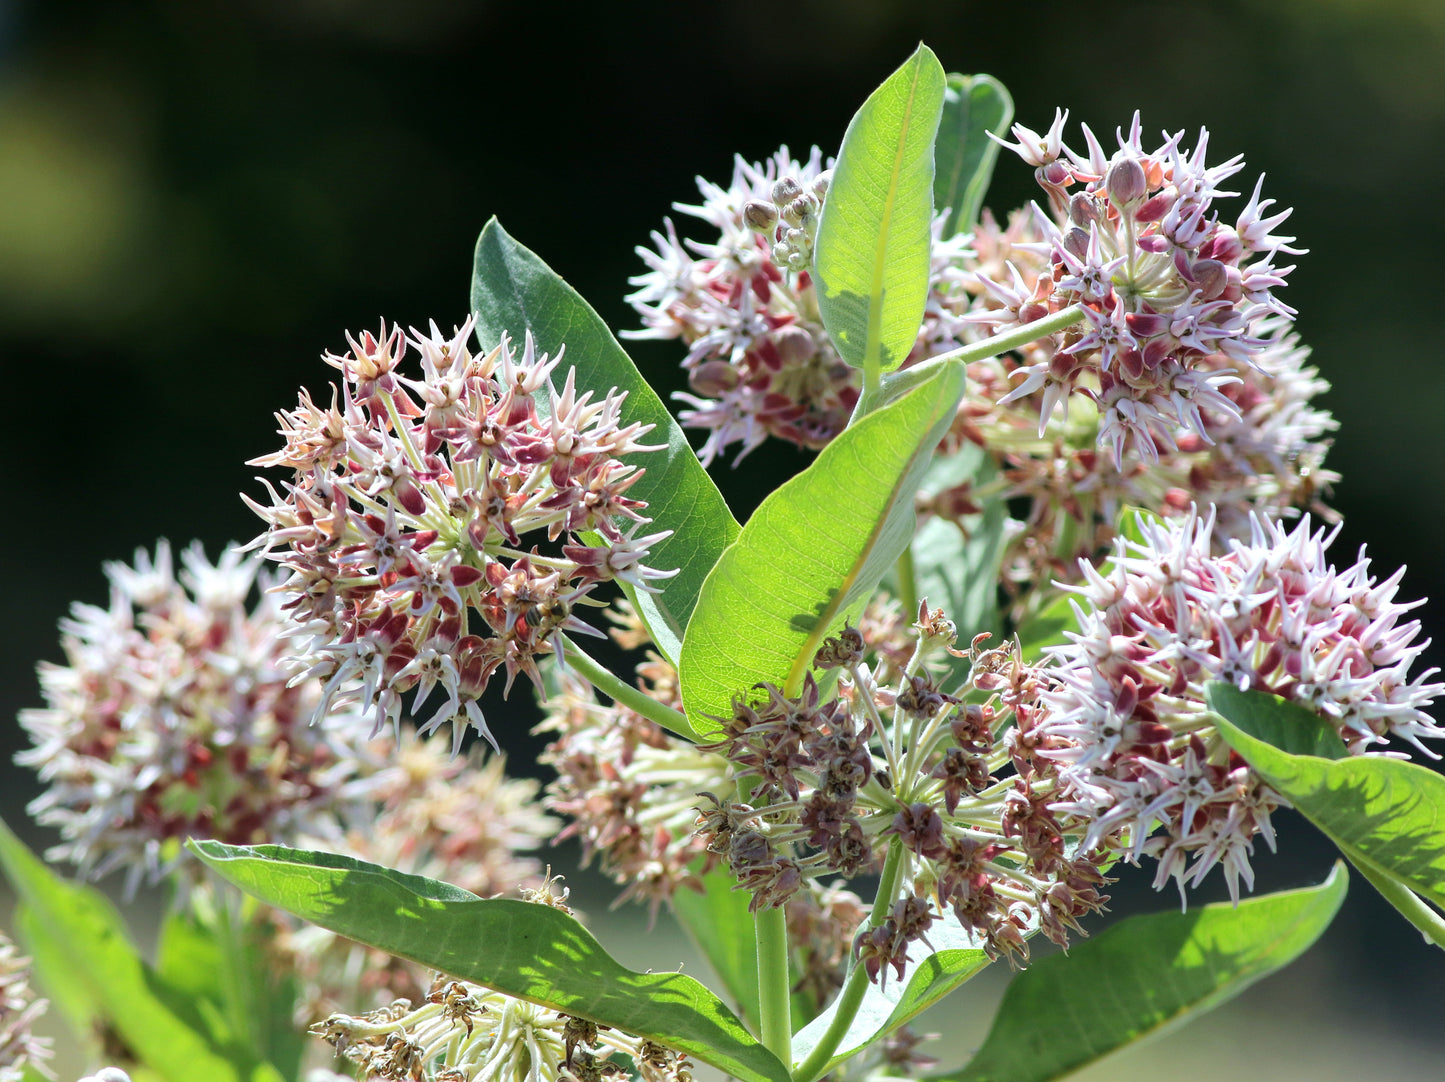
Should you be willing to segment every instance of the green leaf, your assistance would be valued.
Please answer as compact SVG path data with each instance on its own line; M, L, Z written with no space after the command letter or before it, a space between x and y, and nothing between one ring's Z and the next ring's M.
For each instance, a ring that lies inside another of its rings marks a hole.
M300 984L293 972L276 972L273 958L265 949L265 938L270 935L270 922L253 921L239 922L232 912L215 910L203 895L195 894L187 910L168 915L162 926L155 965L159 974L203 1012L216 1042L223 1042L234 1033L287 1078L298 1077L307 1041L294 1019Z
M932 607L943 606L958 630L960 650L976 635L987 630L997 636L1002 632L996 604L1008 509L1001 495L983 498L981 513L964 516L960 522L932 517L917 532L912 543L917 596L928 599ZM919 493L932 495L971 480L976 490L997 477L997 468L989 455L970 441L953 454L936 458L926 473ZM951 667L958 676L968 673L967 659L955 659Z
M963 1070L930 1076L939 1082L1043 1082L1063 1077L1127 1045L1158 1034L1214 1008L1298 957L1323 933L1344 900L1348 877L1339 863L1321 886L1246 899L1236 907L1223 902L1184 913L1170 912L1129 918L1064 953L1040 958L1010 983L986 1040L974 1059Z
M1005 87L991 76L949 74L937 140L934 191L935 207L949 210L943 234L947 238L973 229L996 162L999 146L984 133L1004 134L1014 115L1013 101Z
M988 966L991 960L951 913L931 925L927 934L936 951L920 941L910 945L904 979L889 979L884 985L870 984L848 1030L820 1076L856 1052L893 1032ZM837 1006L837 1001L794 1036L794 1057L801 1063L828 1030Z
M702 893L687 890L677 891L672 900L673 913L691 940L708 961L753 1033L760 1032L759 984L753 914L749 912L750 892L735 889L736 880L723 869L715 869L700 877L704 888ZM795 991L791 1003L791 1016L796 1027L816 1013L817 1006L808 995ZM794 950L808 945L793 943Z
M169 1082L187 1082L199 1078L221 1082L282 1082L282 1077L270 1064L258 1062L255 1053L238 1042L213 1040L215 1022L188 999L185 990L172 984L145 964L129 941L122 919L107 899L96 889L62 880L46 868L4 824L0 822L0 865L23 906L19 927L34 962L38 982L53 996L77 1033L86 1036L109 1033L138 1061Z
M1232 689L1216 683L1208 687L1209 704L1220 716L1217 722L1221 735L1269 785L1285 796L1298 811L1332 839L1342 852L1414 922L1418 923L1408 898L1403 906L1398 892L1387 889L1390 883L1445 907L1445 778L1418 764L1380 756L1333 758L1291 753L1267 743L1296 723L1291 717L1298 708L1261 693L1227 695ZM1318 737L1307 737L1303 744L1318 741Z
M1018 627L1018 634L1024 659L1033 665L1041 658L1046 647L1062 645L1069 641L1066 633L1072 631L1077 632L1078 626L1071 602L1073 595L1061 594L1050 602L1041 610L1026 618Z
M516 242L493 217L484 227L476 247L471 294L477 337L483 348L492 349L506 332L518 343L529 328L540 350L554 356L566 345L564 364L575 367L577 389L601 396L614 388L628 393L621 420L655 426L646 440L666 447L628 457L646 471L628 491L628 496L646 501L652 522L644 532L672 531L672 536L652 546L649 566L664 570L679 569L678 575L658 583L662 590L656 594L627 589L661 653L676 664L683 636L704 579L724 549L737 537L740 528L672 416L593 308L533 252Z
M693 978L677 973L637 973L618 964L574 918L551 906L504 899L482 900L457 887L337 855L272 846L238 847L211 841L192 841L189 847L222 876L260 900L357 941L512 996L659 1042L749 1082L788 1082L788 1072L721 1001Z
M923 45L871 95L849 123L824 205L814 251L814 275L821 317L843 359L865 371L865 381L872 384L880 370L897 369L912 351L923 317L929 282L933 181L933 148L947 80L936 56Z
M753 934L753 918L748 908L750 896L747 892L734 890L735 879L724 870L715 869L701 877L704 888L702 894L682 889L673 896L673 911L679 922L706 958L737 1005L742 1016L756 1032L760 1022L757 958Z
M1316 713L1299 704L1266 692L1254 690L1243 691L1232 684L1212 680L1205 688L1205 701L1210 710L1227 718L1249 735L1289 754L1314 756L1334 760L1348 757L1347 748L1335 728Z
M902 397L863 417L826 446L810 466L766 497L708 577L684 640L680 669L682 697L693 728L705 735L717 732L720 724L710 716L730 715L733 697L766 680L796 695L818 646L866 601L910 540L915 524L913 498L939 438L953 417L963 390L964 369L951 364Z
M1078 623L1073 609L1077 601L1074 594L1060 591L1049 603L1023 620L1018 630L1024 658L1031 663L1041 658L1045 648L1068 643L1067 632L1078 632ZM1163 522L1162 516L1148 510L1126 505L1115 518L1115 531L1117 535L1137 544L1144 542L1143 527L1146 522ZM1101 575L1107 578L1112 572L1112 557L1106 557L1097 562Z

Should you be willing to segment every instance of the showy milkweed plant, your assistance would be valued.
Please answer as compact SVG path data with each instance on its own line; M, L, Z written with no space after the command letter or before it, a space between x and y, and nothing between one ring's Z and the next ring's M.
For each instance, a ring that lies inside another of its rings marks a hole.
M126 891L167 883L172 899L154 964L140 959L100 894L51 873L6 831L0 861L27 908L18 930L49 992L78 1026L104 1079L689 1080L703 1066L749 1082L920 1075L948 1081L1059 1077L1182 1016L1211 1007L1305 951L1339 909L1350 864L1435 946L1445 947L1445 781L1410 760L1445 734L1427 710L1444 687L1415 664L1425 644L1392 575L1332 553L1330 418L1287 299L1297 244L1264 184L1198 134L1149 135L1137 115L1108 139L1058 113L1042 133L1018 124L997 81L952 75L922 46L858 111L836 156L779 150L710 181L641 247L627 336L674 341L688 384L675 420L586 301L492 220L477 243L470 312L450 330L383 325L324 355L335 383L278 411L280 445L256 459L258 536L211 561L198 545L108 566L110 606L77 606L62 626L65 664L41 666L44 705L20 715L31 746L18 757L47 787L30 812L61 836L49 855L91 879L119 873ZM624 969L592 935L544 852L567 838L653 920L678 920L712 964L710 979ZM969 1063L939 1068L909 1021L994 963L1016 972L990 1035ZM1254 862L1291 806L1337 843L1345 859L1321 885L1255 897ZM780 442L817 453L739 525L706 470ZM1143 865L1180 905L1091 937L1124 864ZM44 1067L30 1024L39 1009L22 974L6 994L0 1077ZM523 695L541 704L546 785L510 776L503 757ZM981 207L1001 147L1034 169L1040 201L1004 215ZM1194 890L1215 879L1230 901L1200 907Z

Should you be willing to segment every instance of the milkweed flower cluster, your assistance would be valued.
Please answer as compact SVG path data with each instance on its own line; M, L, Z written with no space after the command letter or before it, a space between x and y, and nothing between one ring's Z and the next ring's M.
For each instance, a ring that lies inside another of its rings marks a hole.
M389 331L349 338L350 352L325 358L344 378L329 407L318 407L303 390L297 409L277 414L286 447L251 463L295 471L269 505L250 504L270 527L256 542L291 573L281 589L289 616L304 626L295 656L302 675L325 681L316 716L353 702L372 716L376 730L399 720L404 692L417 689L416 712L431 703L423 734L451 722L455 750L470 725L495 744L478 701L495 671L504 670L508 691L519 672L541 685L537 659L560 651L563 632L596 633L574 613L599 582L619 580L645 590L670 573L645 566L649 547L666 534L639 535L644 504L626 494L642 471L623 457L652 449L641 442L651 426L621 422L623 393L578 394L571 369L555 398L548 381L562 359L537 354L530 333L519 356L507 340L481 356L470 351L471 319L451 334ZM421 355L417 376L402 373L409 346Z
M545 807L567 820L557 840L575 837L581 842L584 864L595 860L603 873L624 888L616 903L646 902L653 915L680 892L703 889L701 877L718 864L720 856L707 850L707 839L696 832L698 792L728 795L737 787L724 756L670 735L656 723L617 703L603 702L578 674L559 670L539 730L553 738L540 759L558 772L544 794ZM840 986L850 939L866 911L857 895L837 885L812 881L788 900L786 911L797 992L808 994L820 1008ZM637 685L656 702L680 708L676 670L650 649L634 671ZM629 651L650 646L651 641L634 609L620 601L615 612L614 638Z
M32 1031L35 1022L47 1010L48 1002L36 996L30 986L30 960L20 955L15 946L6 936L0 934L0 1082L17 1082L38 1072L49 1075L46 1064L53 1054L50 1039L35 1036Z
M1208 132L1202 130L1194 150L1183 149L1181 131L1151 150L1145 148L1138 113L1114 155L1108 155L1085 125L1086 153L1073 152L1061 141L1067 114L1059 113L1045 135L1015 124L1015 143L1003 144L1036 168L1036 177L1049 196L1053 217L1035 207L1034 220L1048 264L1031 283L1011 267L1006 278L979 278L993 304L970 318L997 331L1021 325L1078 303L1088 323L1040 344L1039 354L1019 371L1023 378L1003 402L1040 394L1040 429L1057 410L1067 417L1070 396L1084 394L1100 412L1099 440L1120 470L1128 446L1145 462L1155 462L1162 448L1175 448L1174 432L1183 427L1207 443L1211 438L1203 411L1239 418L1240 410L1222 389L1239 378L1232 366L1203 362L1217 355L1246 366L1271 342L1270 327L1295 315L1275 294L1293 267L1276 265L1278 257L1299 254L1291 238L1273 232L1291 212L1269 213L1274 200L1261 199L1262 177L1232 225L1221 221L1214 202L1236 194L1220 186L1244 167L1240 157L1207 166Z
M806 161L795 160L784 146L764 163L750 163L739 156L727 188L698 177L703 203L675 207L718 231L704 240L681 240L670 219L664 233L653 233L655 249L637 248L649 271L631 280L638 289L628 298L646 327L628 337L681 339L689 350L682 363L692 392L677 395L687 407L678 414L682 423L709 433L699 455L705 465L733 443L741 443L740 458L772 436L806 448L819 449L842 431L856 403L861 385L860 374L841 359L822 324L810 271L812 242L831 175L816 147ZM914 359L930 356L953 344L951 297L964 307L970 299L956 289L967 238L944 238L940 216L934 231L933 287Z
M51 860L71 861L93 878L124 868L127 892L160 879L185 859L179 844L192 835L238 844L339 838L371 808L368 775L377 765L355 724L328 714L311 723L321 698L315 685L293 685L283 664L285 623L264 575L260 600L247 607L261 564L231 551L212 565L197 542L184 551L177 574L170 547L162 540L153 555L138 550L133 564L110 563L105 568L112 592L109 608L77 603L61 626L66 664L38 667L46 707L21 711L20 722L34 746L16 756L17 762L35 768L48 789L29 806L39 823L58 828L63 840L47 853Z
M790 696L766 683L737 698L716 745L741 779L752 779L750 796L727 801L712 795L701 808L700 829L759 909L782 905L814 877L832 873L846 878L877 871L889 846L897 841L905 887L884 916L859 932L852 948L871 979L881 980L890 965L902 978L910 943L925 939L936 922L954 919L991 956L1022 962L1028 955L1027 937L1040 930L1060 945L1081 930L1078 918L1105 905L1103 870L1112 838L1079 844L1087 824L1055 811L1056 770L1005 735L1030 728L1042 706L1043 681L1011 644L988 652L974 648L968 685L987 701L969 703L943 692L929 668L955 641L952 625L924 604L914 627L915 651L895 686L879 686L863 634L851 627L819 649L815 668L840 670L837 694L825 696L810 673L800 695Z
M1430 680L1436 669L1412 677L1408 670L1428 643L1418 641L1419 623L1401 619L1414 606L1394 600L1403 570L1377 583L1364 556L1343 571L1330 566L1325 553L1332 538L1304 518L1292 528L1255 517L1248 540L1231 540L1223 556L1212 545L1214 517L1192 514L1175 521L1139 520L1141 541L1118 540L1112 563L1102 571L1087 566L1076 609L1079 629L1068 645L1051 648L1050 686L1043 696L1047 711L1019 732L1037 744L1037 758L1055 764L1063 787L1054 811L1089 822L1086 846L1112 835L1126 839L1130 857L1147 854L1158 859L1157 884L1196 885L1218 864L1236 901L1239 881L1252 885L1252 839L1257 833L1273 846L1270 812L1282 802L1221 740L1204 706L1204 684L1213 680L1279 695L1316 712L1335 726L1351 754L1364 754L1395 737L1431 754L1420 741L1445 736L1424 710L1445 687Z

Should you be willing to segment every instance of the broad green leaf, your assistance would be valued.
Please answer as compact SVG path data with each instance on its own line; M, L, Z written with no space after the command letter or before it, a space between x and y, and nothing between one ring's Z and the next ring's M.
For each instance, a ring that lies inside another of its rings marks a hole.
M1242 691L1234 685L1213 680L1205 687L1205 701L1211 710L1227 718L1246 733L1284 752L1294 755L1308 755L1332 760L1347 758L1348 752L1336 729L1316 713L1299 704L1262 691Z
M628 490L628 496L646 501L651 524L642 528L649 533L672 530L672 536L652 547L648 565L661 570L679 569L677 576L659 582L659 594L627 589L661 653L676 664L686 626L704 579L723 550L736 538L739 528L716 487L692 451L680 427L592 307L534 253L514 240L494 218L485 225L476 248L470 296L478 339L483 348L492 349L506 332L519 344L529 328L540 350L555 356L566 345L564 364L574 366L579 393L590 389L597 398L614 388L627 393L622 422L654 425L646 441L664 448L630 457L647 472Z
M1005 501L998 495L983 498L980 513L964 516L960 522L931 517L916 533L912 545L917 596L927 599L932 607L942 606L958 630L960 650L977 634L988 630L996 636L991 645L1000 645L1001 628L996 604L1007 512ZM935 458L920 486L920 494L933 494L971 480L976 490L997 476L997 469L990 457L974 443L965 443L955 454ZM966 675L969 663L964 659L956 659L952 667L957 675Z
M911 352L921 324L928 290L934 172L933 149L947 80L936 56L923 45L868 98L849 124L824 204L814 251L814 275L821 317L841 356L850 364L872 374L899 367Z
M855 1018L823 1072L828 1072L845 1059L902 1026L991 964L989 957L951 913L931 926L927 934L934 949L919 941L910 945L904 979L896 980L891 969L884 985L869 984ZM837 1006L836 1002L794 1036L794 1058L803 1062L830 1026Z
M1348 877L1339 863L1321 886L1249 898L1236 907L1224 902L1185 912L1169 912L1129 918L1064 953L1041 958L1015 977L1007 989L985 1043L963 1070L930 1076L938 1082L1047 1082L1067 1075L1127 1045L1158 1034L1214 1008L1298 957L1324 932L1344 899Z
M684 639L680 670L682 696L692 728L705 735L720 729L715 717L730 714L732 698L767 680L795 695L821 642L861 606L909 542L915 523L913 498L939 438L952 419L963 390L962 366L942 366L931 379L852 425L826 446L810 466L767 496L708 577Z
M230 912L214 910L199 893L185 911L170 914L162 924L155 969L203 1013L217 1042L235 1034L288 1079L298 1076L307 1041L294 1019L300 984L294 974L276 969L274 959L264 948L270 922L238 922Z
M238 847L211 841L192 841L189 846L219 874L258 899L359 942L510 995L664 1044L748 1082L788 1082L787 1071L718 998L693 978L677 973L637 973L617 963L576 919L551 906L504 899L483 900L459 888L346 857L274 846Z
M679 923L710 964L753 1032L759 1032L760 1020L757 957L753 916L749 911L750 893L735 888L736 880L720 867L700 877L704 888L702 894L688 890L677 891L672 900L673 912ZM815 1013L818 1005L801 991L792 996L791 1009L794 1026L800 1025ZM794 943L794 948L807 945Z
M716 869L701 877L704 888L702 894L682 889L673 896L673 911L681 925L704 955L737 1005L742 1016L756 1032L760 1022L758 971L752 917L748 909L750 896L747 892L734 890L735 879L724 870Z
M5 825L0 822L0 863L22 906L19 928L34 962L37 982L53 995L77 1033L88 1036L108 1031L142 1063L168 1082L189 1082L200 1077L215 1082L282 1082L282 1076L269 1064L258 1062L253 1051L234 1041L221 1045L210 1038L214 1019L207 1019L185 994L145 964L129 941L122 919L108 900L94 888L62 880L37 859Z
M1277 719L1260 720L1270 713L1285 713L1272 697L1255 692L1248 710L1239 709L1216 683L1208 689L1211 708L1220 715L1217 724L1222 736L1268 784L1286 797L1296 809L1334 841L1343 853L1376 885L1392 883L1445 907L1445 777L1413 762L1375 756L1332 759L1286 752L1265 741L1288 727ZM1400 903L1381 887L1397 908Z
M948 209L943 236L950 237L973 229L996 162L999 146L985 133L1004 134L1013 118L1013 102L1005 87L991 76L949 74L937 141L933 200L938 210Z

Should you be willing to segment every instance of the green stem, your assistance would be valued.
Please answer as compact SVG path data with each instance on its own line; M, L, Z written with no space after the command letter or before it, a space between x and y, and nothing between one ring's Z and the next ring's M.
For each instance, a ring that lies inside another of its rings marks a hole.
M1419 930L1427 941L1445 949L1445 919L1412 891L1395 880L1375 872L1366 865L1351 859L1353 866L1398 910Z
M939 367L952 364L968 364L1000 355L1067 328L1084 319L1084 307L1076 304L1014 329L930 358L913 366L890 373L885 377L875 375L871 381L865 369L863 388L848 424L854 424L865 415L893 400L930 378Z
M832 1021L809 1055L793 1074L794 1082L813 1082L825 1072L832 1058L856 1017L869 983L865 968L854 961L837 1001ZM894 838L889 847L870 919L870 927L877 927L887 918L897 887L902 864L902 846L899 838Z
M986 359L1020 348L1038 339L1061 331L1084 319L1084 307L1076 304L1007 332L989 337L979 342L964 346L929 359L929 363L940 364L954 362L967 364Z
M903 550L898 559L896 567L899 586L899 599L902 605L904 616L912 619L917 613L919 601L917 591L916 572L911 545Z
M701 739L692 728L684 714L653 699L625 682L582 651L569 638L566 642L565 664L584 677L598 690L616 702L653 721L667 730L692 742L697 742Z
M788 1068L792 1062L792 1033L790 999L789 950L785 911L779 907L759 909L754 915L759 985L759 1003L762 1043Z

